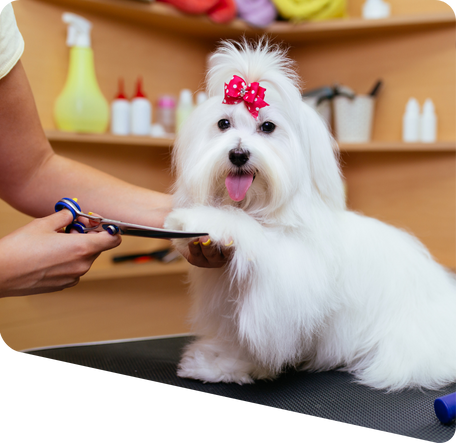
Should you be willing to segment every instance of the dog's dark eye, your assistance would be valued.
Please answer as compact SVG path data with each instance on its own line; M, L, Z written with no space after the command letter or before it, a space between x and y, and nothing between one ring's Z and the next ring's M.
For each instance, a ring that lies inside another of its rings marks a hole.
M268 133L272 133L276 127L274 123L270 122L265 122L260 126L260 130L263 132Z
M231 125L229 120L225 119L222 119L218 121L218 126L221 131L222 129L222 131L227 129L230 128Z

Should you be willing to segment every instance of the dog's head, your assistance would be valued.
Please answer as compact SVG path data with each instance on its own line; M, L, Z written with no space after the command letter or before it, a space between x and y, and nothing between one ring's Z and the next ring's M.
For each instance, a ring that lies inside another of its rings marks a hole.
M292 64L283 51L263 40L256 44L226 42L211 56L207 80L207 91L210 99L195 109L184 125L177 139L174 154L174 165L177 178L175 193L178 206L200 205L234 205L256 216L269 219L282 220L291 207L316 201L336 209L342 209L344 205L343 189L337 162L333 149L333 141L320 117L309 107L302 102L296 73L292 70Z

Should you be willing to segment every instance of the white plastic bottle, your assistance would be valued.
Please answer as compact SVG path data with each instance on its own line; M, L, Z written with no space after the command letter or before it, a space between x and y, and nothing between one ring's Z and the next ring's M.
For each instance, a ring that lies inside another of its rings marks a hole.
M176 132L179 132L183 124L187 119L191 113L194 107L193 102L192 92L188 89L182 89L180 95L179 102L176 111Z
M198 106L205 102L208 98L206 93L202 91L201 91L197 93L196 98L196 105Z
M150 135L150 131L152 118L152 109L150 101L146 97L142 89L142 79L138 77L136 94L135 95L131 102L131 120L130 118L131 126L131 133L134 135Z
M391 13L391 8L390 4L382 0L366 0L362 8L362 14L364 19L379 19L389 17Z
M434 143L437 138L437 118L435 112L434 104L430 98L427 98L423 106L423 111L421 115L420 129L421 131L421 141L425 143Z
M126 135L130 134L130 103L125 96L124 91L123 79L119 79L118 92L115 98L111 104L111 133L117 135Z
M419 129L420 123L420 109L418 101L414 98L410 98L406 106L406 110L403 116L403 126L402 137L404 142L416 142L420 141L420 133Z

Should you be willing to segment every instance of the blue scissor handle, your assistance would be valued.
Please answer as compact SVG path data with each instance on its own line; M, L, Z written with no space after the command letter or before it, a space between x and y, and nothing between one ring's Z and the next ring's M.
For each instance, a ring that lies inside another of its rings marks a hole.
M80 212L81 212L81 209L77 202L72 199L68 198L63 198L55 204L55 212L59 212L63 209L67 209L72 213L74 222L77 219L78 215L76 211L76 210Z
M65 229L65 233L70 233L72 229L76 230L79 233L86 233L86 228L84 224L80 222L73 222L72 224L68 225Z
M120 232L120 228L118 226L111 224L103 224L102 227L103 229L109 233L109 234L114 235L118 234Z

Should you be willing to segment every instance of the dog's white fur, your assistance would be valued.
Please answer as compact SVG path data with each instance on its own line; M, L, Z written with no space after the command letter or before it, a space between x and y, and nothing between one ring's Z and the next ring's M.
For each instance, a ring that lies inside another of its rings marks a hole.
M192 318L196 340L187 347L179 366L178 375L210 382L251 383L254 379L273 378L289 366L318 371L336 368L352 372L361 383L379 389L398 390L408 387L439 388L456 380L456 280L452 274L434 261L424 246L410 234L373 219L346 210L343 186L333 141L320 117L302 102L292 63L280 49L263 40L257 44L226 42L212 55L207 79L208 101L195 110L180 133L174 151L174 163L177 179L175 186L175 208L165 224L168 228L209 233L212 241L222 245L232 238L235 251L231 262L219 269L193 268L191 272ZM249 82L258 81L266 90L265 100L271 105L261 109L258 120L254 119L243 104L222 105L224 86L235 73ZM238 146L252 154L245 167L256 172L256 177L244 200L238 203L231 201L225 187L225 177L236 167L229 161L228 152ZM260 131L258 126L267 121L275 122L277 128L270 135ZM229 119L232 127L222 132L216 123L221 119ZM174 243L182 252L189 240L179 240Z

